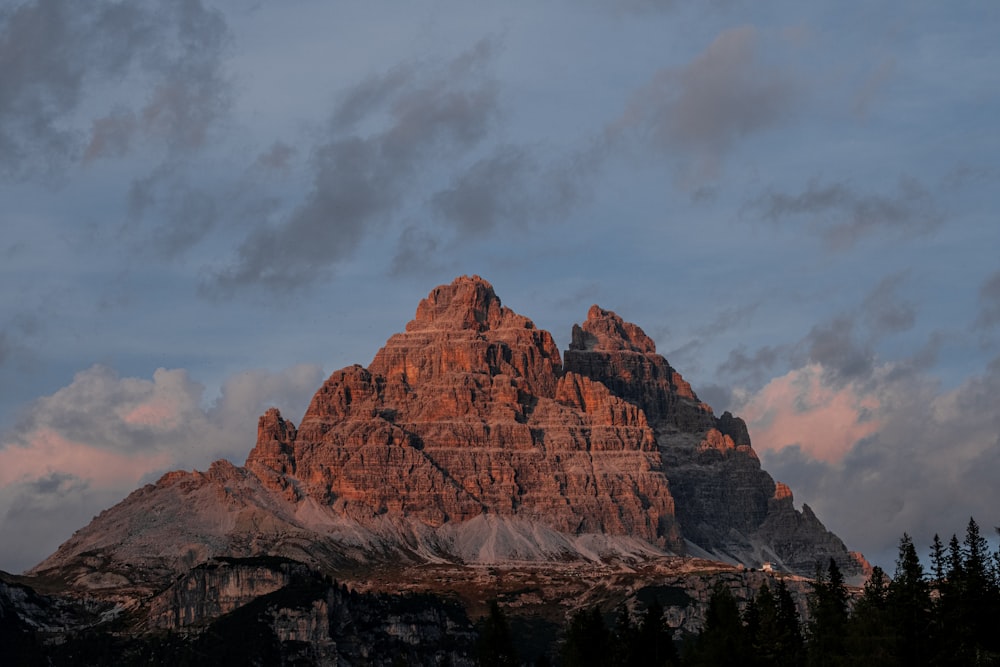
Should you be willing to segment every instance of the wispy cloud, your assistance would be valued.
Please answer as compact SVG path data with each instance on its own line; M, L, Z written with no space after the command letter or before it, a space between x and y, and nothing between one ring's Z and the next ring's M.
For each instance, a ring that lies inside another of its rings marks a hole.
M976 322L977 326L985 328L991 328L1000 323L1000 270L987 277L980 287L979 294L980 310Z
M228 28L221 14L194 0L180 3L154 2L141 5L99 1L82 4L66 0L37 0L0 12L0 78L4 83L4 93L0 98L0 175L17 179L40 173L57 173L72 163L124 155L138 138L153 140L172 153L203 147L210 129L226 114L231 100L229 83L223 74L222 65ZM91 97L90 90L105 91L107 102Z
M846 250L865 238L884 233L904 238L927 233L940 225L945 218L935 205L932 195L916 178L901 177L893 194L860 192L847 181L825 183L811 181L802 192L795 194L769 191L745 205L744 212L777 223L800 225L820 236L828 248L835 250Z
M612 132L635 131L665 155L682 155L684 179L696 188L721 176L725 157L737 142L750 135L775 126L790 116L802 97L802 91L789 73L761 61L758 46L761 36L757 28L748 25L724 31L700 54L685 66L663 68L644 86L633 95L624 114L612 128Z
M309 195L290 215L276 224L260 225L242 240L235 256L224 269L215 272L205 286L208 292L223 293L254 285L284 292L316 281L352 254L367 235L386 231L400 206L410 181L429 160L455 159L479 145L495 123L499 111L496 84L482 72L493 55L488 41L447 63L421 68L402 68L367 79L348 92L331 115L329 135L314 151L311 161L312 185Z

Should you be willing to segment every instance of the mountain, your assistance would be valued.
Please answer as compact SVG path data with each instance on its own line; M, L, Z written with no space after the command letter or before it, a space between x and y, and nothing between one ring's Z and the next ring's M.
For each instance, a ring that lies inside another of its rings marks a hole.
M809 577L832 557L847 576L861 576L867 563L828 531L807 506L795 510L791 491L762 470L744 421L727 412L717 417L655 347L641 328L595 305L573 330L570 348L561 356L550 334L502 304L489 283L475 275L433 289L402 332L392 336L367 368L357 365L335 371L317 391L298 427L272 407L259 420L257 441L243 466L217 460L206 472L171 472L102 513L27 574L51 589L103 600L131 613L141 609L152 626L157 618L179 618L172 587L196 570L221 559L285 558L353 583L357 590L449 593L474 607L490 595L520 590L518 606L544 603L545 581L565 587L592 580L591 593L613 572L636 591L654 579L689 571L696 562L704 570L736 572L770 563L779 571ZM246 574L236 588L234 607L209 606L217 617L288 584L273 567L269 573ZM504 589L502 579L521 585Z

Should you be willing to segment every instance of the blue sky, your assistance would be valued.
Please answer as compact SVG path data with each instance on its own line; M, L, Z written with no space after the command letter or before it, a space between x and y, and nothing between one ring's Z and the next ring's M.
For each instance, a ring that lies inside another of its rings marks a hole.
M482 4L451 2L380 3L38 0L0 3L0 481L0 535L0 569L18 572L40 560L99 511L171 468L203 468L220 456L241 462L253 444L257 416L273 403L296 422L325 375L348 364L366 364L432 288L462 274L482 274L509 306L551 331L562 348L594 302L640 325L707 403L745 416L764 466L852 547L888 567L903 530L925 545L934 533L961 532L970 514L986 527L1000 523L1000 258L1000 6L990 2L888 2L851 10L839 3L659 2L652 0Z

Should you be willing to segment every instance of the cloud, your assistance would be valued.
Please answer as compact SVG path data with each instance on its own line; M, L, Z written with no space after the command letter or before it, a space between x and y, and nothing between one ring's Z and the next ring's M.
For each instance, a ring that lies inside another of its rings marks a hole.
M790 346L763 346L749 354L745 345L741 345L729 352L727 359L717 367L716 374L731 378L734 385L741 386L761 386L765 380L773 376L773 371L785 362L790 352Z
M666 155L684 154L686 162L683 171L695 186L718 178L726 155L738 141L750 135L774 126L789 117L801 97L800 90L789 74L763 64L758 56L760 35L754 26L741 26L720 33L706 50L685 66L660 69L650 81L633 95L624 114L612 128L613 133L633 128Z
M457 178L451 188L436 193L432 200L433 207L463 235L482 235L493 231L502 221L516 218L518 209L524 209L524 202L511 194L525 189L524 181L535 170L528 155L516 147L507 146L501 148L489 157L478 161Z
M990 275L982 284L979 291L980 310L976 322L977 326L983 328L991 328L1000 323L1000 270Z
M210 407L203 407L204 388L181 369L158 369L150 379L120 377L109 367L95 366L77 374L70 384L34 402L12 430L0 438L0 533L20 535L33 512L46 529L36 527L21 539L0 545L0 567L22 569L38 561L90 517L141 484L174 467L206 467L213 459L226 458L241 463L254 444L258 416L270 405L276 405L295 421L324 377L318 366L300 365L278 372L252 370L229 377ZM60 507L70 506L72 510L60 515Z
M732 349L725 360L717 366L716 375L726 378L726 384L755 392L778 373L810 365L821 367L826 374L825 381L839 386L849 382L867 383L877 370L876 345L885 338L912 329L916 321L916 307L898 294L908 278L908 270L884 276L857 305L812 326L808 332L795 342L761 346L751 352L744 344ZM930 337L926 346L905 361L896 363L898 367L928 366L931 362L942 339L936 334Z
M253 284L278 291L292 290L322 278L329 270L353 254L366 236L385 231L403 202L411 182L434 164L464 156L483 141L499 115L496 85L481 70L492 57L494 48L488 40L444 65L422 68L401 68L368 79L347 92L331 116L330 133L312 154L312 190L298 207L278 224L260 225L240 243L235 258L211 276L204 287L207 293L227 293Z
M857 340L855 333L855 319L850 316L839 316L827 323L813 327L800 345L805 348L809 361L821 365L832 381L839 382L866 378L872 373L875 363L874 352L870 344Z
M867 116L872 106L891 78L895 70L896 62L894 58L888 57L882 59L874 69L869 74L854 96L852 107L853 112L856 116L863 117Z
M223 202L219 201L220 193L211 189L192 185L189 178L190 164L173 161L167 161L160 164L147 175L134 180L127 191L127 207L129 221L123 229L134 233L144 230L135 249L137 253L162 259L174 259L201 243L219 224Z
M294 148L280 141L275 141L267 151L259 155L255 164L269 170L284 170L288 168L291 159L296 152Z
M6 331L0 330L0 367L3 367L13 355L13 346Z
M424 274L431 275L442 268L442 258L443 252L442 245L435 236L416 226L408 226L401 233L390 270L391 275L417 275Z
M220 12L205 8L199 0L182 2L122 3L103 1L80 3L69 0L37 0L0 12L0 78L4 83L4 93L0 98L0 176L17 179L40 173L54 173L77 161L125 155L137 138L151 138L172 153L199 148L230 105L230 87L221 67L228 29ZM136 107L132 100L146 100Z
M762 453L763 466L777 478L791 485L799 501L809 503L826 524L852 546L866 545L873 556L892 554L896 542L904 531L913 535L918 544L929 545L933 533L960 532L971 514L984 522L994 522L1000 491L992 478L1000 467L1000 422L995 398L1000 389L1000 359L995 359L988 367L953 390L942 391L937 380L906 365L879 364L867 382L833 383L833 374L816 363L793 370L752 394L743 395L739 413L747 420L755 448Z
M943 216L938 212L930 193L918 180L904 176L898 182L893 195L861 193L845 182L836 182L824 185L816 181L811 182L803 192L794 195L770 191L747 204L744 209L764 219L777 223L783 222L804 223L806 228L819 234L829 249L840 250L850 248L864 238L887 231L904 238L929 232L941 224Z
M879 406L876 396L859 393L855 385L835 385L825 381L831 372L816 362L772 380L740 407L741 414L751 427L755 449L761 451L776 450L796 446L812 458L829 463L839 462L858 441L873 434L880 424L872 418Z
M916 310L912 303L899 297L896 292L907 278L906 271L883 278L864 300L861 307L861 316L875 337L907 331L914 326L916 319Z
M508 230L511 226L525 228L545 222L565 214L581 197L580 189L586 174L570 162L550 167L543 172L543 168L525 147L502 145L455 177L449 187L434 194L431 200L432 207L440 216L443 225L455 231L459 240L487 236L502 228Z

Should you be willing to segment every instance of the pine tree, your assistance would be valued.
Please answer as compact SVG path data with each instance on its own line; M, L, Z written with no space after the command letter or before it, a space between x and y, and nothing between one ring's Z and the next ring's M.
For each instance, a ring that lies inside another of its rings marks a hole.
M900 541L895 574L888 588L887 603L890 618L898 640L898 654L903 663L909 665L923 664L927 657L927 641L931 623L931 606L929 586L926 580L923 567L910 536L904 533Z
M888 604L890 582L883 570L876 565L864 587L862 596L855 605L850 616L846 641L846 650L850 663L887 667L900 664L896 656L898 643L890 618Z
M954 533L949 541L948 556L947 560L948 566L948 571L947 578L956 585L964 579L964 574L963 557L961 547L956 535Z
M774 667L797 667L803 663L804 657L804 644L797 606L783 579L779 579L777 587L777 602L778 612L777 621L779 629L779 654Z
M679 661L677 653L673 643L672 630L666 625L664 617L664 610L661 604L655 598L646 610L641 624L638 629L636 659L635 666L662 667L676 665Z
M595 608L589 610L579 610L572 618L566 633L566 640L562 650L562 666L567 667L604 667L611 663L611 638L599 609Z
M638 639L639 632L633 621L630 613L627 607L623 607L618 617L614 633L612 652L612 664L616 667L632 667L638 665Z
M937 533L935 533L931 548L931 556L932 574L934 578L935 587L939 586L946 576L947 566L945 551L944 547Z
M510 627L505 615L497 603L493 601L490 607L490 612L482 624L476 646L479 665L486 667L512 667L520 664L513 643Z
M783 649L782 642L782 630L779 619L779 606L766 581L761 587L753 601L753 605L747 609L747 630L755 658L755 664L764 665L775 665L781 657ZM754 618L749 618L752 609Z
M737 603L728 587L720 583L714 589L707 608L705 626L689 649L684 661L685 665L709 667L747 664L751 648L741 618Z
M1000 610L997 587L989 564L990 558L987 541L981 536L978 525L974 519L970 517L962 547L963 563L963 576L960 593L961 617L969 634L968 638L979 662L984 654L993 655L1000 660L1000 642L997 638L997 614Z
M808 664L817 666L838 665L844 663L845 647L844 642L848 617L848 594L842 574L835 561L831 557L825 578L818 572L817 580L813 585L813 593L810 597L810 613L808 649Z

